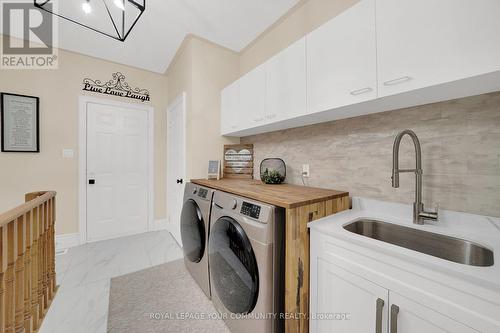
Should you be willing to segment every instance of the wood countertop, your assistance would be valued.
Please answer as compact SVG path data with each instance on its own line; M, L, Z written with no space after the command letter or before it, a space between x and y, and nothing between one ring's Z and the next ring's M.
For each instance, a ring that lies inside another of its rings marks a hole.
M190 182L203 186L219 190L262 202L289 209L324 201L338 198L348 196L348 192L287 184L271 185L265 184L259 180L231 179L210 180L202 179L192 179Z

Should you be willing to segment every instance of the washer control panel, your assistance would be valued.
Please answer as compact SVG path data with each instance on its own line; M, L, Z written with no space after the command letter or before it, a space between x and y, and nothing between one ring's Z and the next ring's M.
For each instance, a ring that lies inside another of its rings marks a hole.
M255 219L259 219L261 208L259 205L257 205L243 201L240 213L243 215L245 215Z
M204 188L202 188L200 187L198 191L198 196L204 199L206 199L208 194L208 190Z

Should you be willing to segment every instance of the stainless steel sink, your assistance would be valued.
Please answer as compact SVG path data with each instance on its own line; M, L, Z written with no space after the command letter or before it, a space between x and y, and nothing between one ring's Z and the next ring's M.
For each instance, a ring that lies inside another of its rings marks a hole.
M466 265L487 267L494 265L494 256L492 251L478 244L466 240L416 229L375 220L364 219L356 221L344 226L344 229L357 234L412 250L439 258Z

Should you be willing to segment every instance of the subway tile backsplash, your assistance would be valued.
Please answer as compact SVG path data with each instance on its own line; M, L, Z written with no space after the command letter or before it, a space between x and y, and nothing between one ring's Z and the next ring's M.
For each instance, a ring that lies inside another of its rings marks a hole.
M423 194L426 205L439 204L439 208L500 217L500 92L455 100L336 121L242 138L242 143L254 143L256 164L266 157L282 157L287 164L287 183L302 184L301 176L302 164L310 164L311 177L306 180L307 185L348 191L355 196L362 196L397 202L411 203L414 199L414 174L401 174L400 189L391 188L392 148L396 133L406 128L414 130L421 140L423 160ZM406 136L401 146L401 168L413 167L414 161L413 143ZM259 178L257 166L255 177Z

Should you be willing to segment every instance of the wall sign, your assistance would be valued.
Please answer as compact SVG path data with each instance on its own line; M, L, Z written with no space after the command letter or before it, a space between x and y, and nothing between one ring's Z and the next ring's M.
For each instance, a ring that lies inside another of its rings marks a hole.
M125 80L125 77L122 73L118 72L112 74L112 79L104 83L99 80L93 80L89 78L85 78L83 81L83 85L84 85L82 90L111 95L120 97L136 99L143 101L150 101L150 96L149 91L145 89L135 88L131 88Z
M208 167L208 172L207 179L215 179L219 180L220 178L220 166L221 164L219 160L209 160Z
M30 96L19 95L15 94L1 93L0 100L1 136L1 152L40 152L39 141L39 98Z
M253 153L253 144L237 144L233 145L224 145L224 178L232 178L249 179L253 179L253 162L254 158Z

